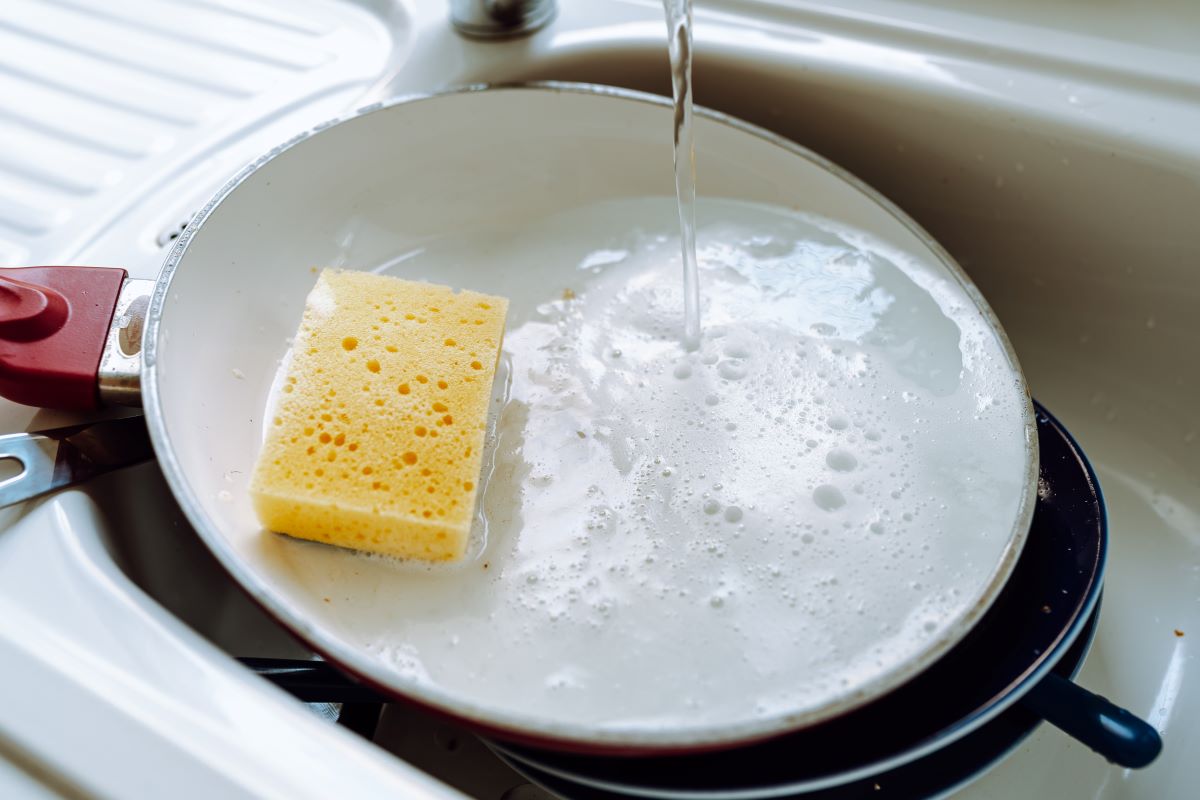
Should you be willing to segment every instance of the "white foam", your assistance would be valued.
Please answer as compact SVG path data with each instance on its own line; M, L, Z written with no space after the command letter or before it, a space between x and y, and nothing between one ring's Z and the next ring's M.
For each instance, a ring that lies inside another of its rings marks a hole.
M521 231L434 241L403 265L405 275L452 283L483 268L507 276L503 285L472 287L507 294L512 301L505 346L510 388L498 390L491 472L482 484L486 542L463 570L405 571L343 617L353 632L356 614L388 614L392 642L368 642L412 675L493 708L626 729L668 724L689 727L809 710L858 688L926 648L968 610L1007 544L1024 475L1023 402L1001 348L959 287L943 273L874 247L869 239L784 210L728 201L701 202L698 220L705 335L698 352L681 346L682 299L673 202L663 199L617 201L544 219Z
M336 311L336 299L332 291L327 284L319 280L306 299L306 307L317 319L326 318Z

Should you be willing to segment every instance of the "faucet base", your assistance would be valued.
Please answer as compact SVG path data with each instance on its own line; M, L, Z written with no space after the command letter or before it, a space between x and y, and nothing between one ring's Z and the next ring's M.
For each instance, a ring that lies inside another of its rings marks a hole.
M553 19L557 10L555 0L451 0L451 21L458 33L472 39L507 39L530 35L543 27Z

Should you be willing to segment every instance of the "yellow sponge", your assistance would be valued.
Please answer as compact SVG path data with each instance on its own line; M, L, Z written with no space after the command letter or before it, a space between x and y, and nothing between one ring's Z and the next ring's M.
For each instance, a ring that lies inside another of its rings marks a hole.
M253 474L250 491L259 520L268 529L306 539L395 556L449 561L463 556L471 525L479 479L487 413L504 327L507 299L361 272L326 269L309 296L278 406Z

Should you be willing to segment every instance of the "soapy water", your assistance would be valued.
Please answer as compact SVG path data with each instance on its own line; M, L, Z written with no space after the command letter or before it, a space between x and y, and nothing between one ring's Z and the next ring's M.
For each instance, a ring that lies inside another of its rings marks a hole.
M627 199L565 212L516 232L472 234L426 245L422 254L404 263L404 276L471 286L471 270L499 271L511 304L474 540L466 564L450 568L413 564L365 601L389 610L389 635L377 640L365 625L361 642L410 678L513 713L626 729L671 725L685 727L804 712L875 680L936 642L975 604L1008 544L1025 477L1024 398L1001 346L957 283L861 235L792 211L727 200L701 200L698 219L706 333L698 349L688 350L677 334L683 304L671 198Z

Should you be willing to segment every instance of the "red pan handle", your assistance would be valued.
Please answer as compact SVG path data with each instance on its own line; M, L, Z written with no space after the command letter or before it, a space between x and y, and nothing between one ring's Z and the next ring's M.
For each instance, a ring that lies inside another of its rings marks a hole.
M103 349L121 289L127 274L123 268L45 266L0 269L0 396L27 405L73 410L89 410L99 406L97 375Z

